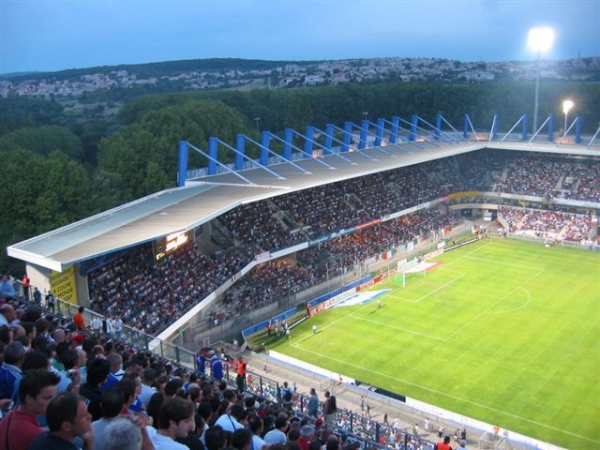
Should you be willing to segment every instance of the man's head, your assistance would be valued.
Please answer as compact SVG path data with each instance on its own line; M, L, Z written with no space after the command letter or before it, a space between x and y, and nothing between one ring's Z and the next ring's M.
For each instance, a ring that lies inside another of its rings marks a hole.
M133 421L126 417L122 417L111 421L102 432L102 441L104 450L140 450L142 447L142 434L141 430Z
M227 435L225 431L220 425L216 425L207 429L205 435L205 443L207 450L218 450L224 448L228 446L227 439Z
M108 354L106 358L110 365L110 372L115 373L119 371L121 367L123 360L122 361L122 356L118 353L113 352L113 353Z
M341 444L340 440L337 435L332 434L327 438L325 446L326 450L337 450L341 448Z
M145 369L144 369L141 376L142 380L143 383L151 387L157 377L157 373L155 369L149 367Z
M11 342L5 347L4 354L4 363L11 364L17 366L21 366L24 360L25 356L27 352L27 348L26 348L21 341L16 340Z
M16 318L16 312L13 306L9 304L3 304L0 308L0 314L4 315L4 316L9 324L10 323Z
M79 355L77 351L69 348L65 350L61 353L59 358L65 369L65 370L69 370L77 367L79 359Z
M315 427L312 425L307 424L307 425L302 426L300 429L300 437L304 439L309 441L314 439L315 435Z
M170 436L174 438L181 437L185 437L195 428L194 413L194 405L188 401L178 397L173 397L165 402L161 407L158 416L158 428L162 430L167 430Z
M276 418L275 423L275 428L284 431L286 431L288 427L288 421L286 416L284 415L280 415Z
M230 415L240 422L246 419L247 414L244 408L241 404L237 403L232 403L229 410Z
M52 334L53 341L57 344L62 343L66 341L66 335L65 330L61 328L57 328Z
M123 409L125 402L125 395L122 389L118 386L113 386L102 392L101 397L101 402L103 417L107 419L111 419L119 415Z
M78 360L77 365L80 367L85 367L87 366L88 358L86 351L85 351L81 348L77 348L76 350L78 354Z
M241 450L249 450L251 446L252 442L252 434L250 430L243 428L245 429L236 429L232 434L231 441L231 445L234 449Z
M19 387L19 400L24 410L33 416L45 415L48 406L50 402L56 394L56 386L60 381L60 377L56 374L47 370L41 369L28 371L22 378Z
M89 361L87 369L87 383L92 386L98 386L106 381L108 377L110 370L110 366L109 362L105 359L100 358L96 358Z
M83 398L70 392L63 392L52 399L48 406L46 413L46 419L48 426L50 432L58 434L69 439L73 439L76 437L80 437L89 431L91 427L91 416L88 412L86 404Z

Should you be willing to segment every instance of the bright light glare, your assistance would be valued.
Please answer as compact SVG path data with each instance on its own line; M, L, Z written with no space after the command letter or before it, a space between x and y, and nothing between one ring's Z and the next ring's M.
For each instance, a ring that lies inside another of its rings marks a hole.
M566 114L573 108L574 104L575 103L571 100L564 100L562 105L563 109L563 113Z
M549 27L540 27L538 28L534 28L529 31L528 38L528 45L530 49L536 52L546 52L551 48L554 41L555 34L553 29Z

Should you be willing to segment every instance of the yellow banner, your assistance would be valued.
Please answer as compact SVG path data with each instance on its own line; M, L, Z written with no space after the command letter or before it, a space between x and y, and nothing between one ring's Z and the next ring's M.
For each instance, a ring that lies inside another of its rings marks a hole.
M64 272L51 271L50 276L50 281L51 291L55 297L64 301L77 305L78 303L75 275L75 267L71 266Z
M480 195L480 191L462 191L464 192L459 192L448 195L448 199L452 199L464 197L475 197Z

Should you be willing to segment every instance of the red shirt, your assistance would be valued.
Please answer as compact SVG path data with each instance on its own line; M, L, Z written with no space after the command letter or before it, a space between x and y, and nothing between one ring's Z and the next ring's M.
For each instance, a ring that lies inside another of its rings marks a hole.
M452 450L452 448L450 445L443 442L441 442L437 444L437 449L440 450Z
M8 449L26 449L38 434L42 433L43 429L40 427L36 417L24 412L18 407L9 413L0 421L0 435L4 440L8 435L7 442L1 442L2 449L8 443Z
M75 313L73 317L73 322L76 327L80 329L85 329L86 327L85 321L83 315L78 312L79 313Z

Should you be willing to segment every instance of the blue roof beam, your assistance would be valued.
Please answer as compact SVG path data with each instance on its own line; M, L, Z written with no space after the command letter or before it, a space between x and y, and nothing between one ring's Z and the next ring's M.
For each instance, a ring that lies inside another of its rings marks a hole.
M247 136L245 138L250 142L257 146L262 150L272 155L277 159L282 161L288 163L303 173L310 174L310 172L303 168L298 165L289 159L283 156L278 154L272 150L268 147L254 140ZM263 131L263 142L268 135L269 138L273 137L277 140L282 140L275 135L274 135L267 131Z
M232 147L226 143L217 138L218 142L225 147L235 153L237 159L238 156L243 159L250 161L252 165L265 171L277 178L282 180L286 179L280 175L266 166L261 164L249 157L239 150L239 146L246 136L240 133L237 137L238 149Z
M270 133L270 136L279 141L283 143L291 151L292 149L295 150L305 157L309 159L313 160L319 163L332 170L336 168L332 166L319 159L312 156L312 154L308 153L303 149L297 146L292 143L294 134L300 134L293 129L286 129L286 134L287 140L283 139L278 136L274 134ZM298 165L294 163L289 159L288 161L296 167L305 172L310 174L310 172L302 168ZM291 130L291 134L289 131L287 130Z
M196 147L188 142L187 141L188 146L202 155L208 159L210 164L211 160L215 165L222 167L225 171L230 173L239 178L249 185L255 185L255 184L235 171L220 162L215 158L207 153ZM211 140L217 138L209 138L209 146Z

